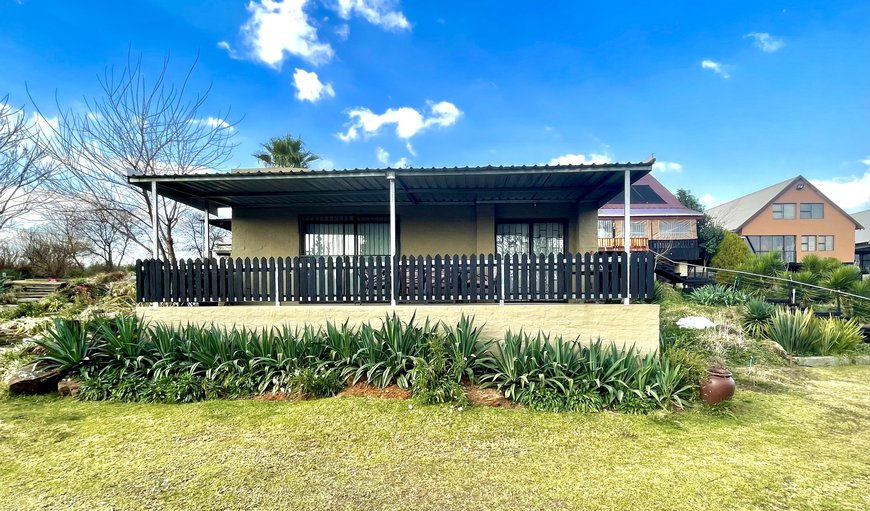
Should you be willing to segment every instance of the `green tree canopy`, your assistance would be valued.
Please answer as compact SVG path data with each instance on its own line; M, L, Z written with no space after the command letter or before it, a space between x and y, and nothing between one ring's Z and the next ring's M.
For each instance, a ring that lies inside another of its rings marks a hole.
M289 133L287 136L273 138L267 143L262 145L264 150L253 155L267 166L274 167L303 168L309 168L311 163L321 158L306 149L304 144L301 139L292 137Z
M714 257L718 251L724 235L724 231L712 217L705 212L705 207L698 198L693 195L690 190L684 189L678 189L676 196L681 203L688 208L705 214L698 222L697 226L699 245L706 252L706 258Z
M734 233L729 231L724 231L723 238L716 254L711 260L711 264L714 268L729 269L736 269L742 266L750 259L752 255L749 248L744 240ZM716 277L720 283L727 283L733 281L736 274L729 272L719 272Z

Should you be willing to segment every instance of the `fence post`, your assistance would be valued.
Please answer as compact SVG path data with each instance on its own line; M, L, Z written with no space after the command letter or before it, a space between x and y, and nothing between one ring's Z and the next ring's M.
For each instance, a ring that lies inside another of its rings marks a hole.
M505 260L501 253L496 255L499 262L498 266L499 270L499 305L505 305L505 282L504 278L505 264Z
M280 278L278 270L278 261L276 258L273 269L274 279L274 286L273 290L275 299L275 305L276 307L281 305L280 301L281 297L279 291L279 278ZM272 260L270 260L269 264L272 265Z

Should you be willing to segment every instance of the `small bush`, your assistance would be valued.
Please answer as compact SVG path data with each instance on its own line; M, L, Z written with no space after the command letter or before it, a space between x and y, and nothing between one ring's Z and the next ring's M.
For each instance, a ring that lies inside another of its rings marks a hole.
M814 353L814 340L817 336L817 324L812 310L802 311L793 311L779 310L772 317L769 324L765 328L764 333L766 337L782 346L789 353L795 355L809 355Z
M703 305L712 306L730 306L739 305L745 303L750 298L746 294L733 288L722 285L708 285L697 289L691 293L690 298L693 302Z
M818 320L819 324L818 331L818 340L815 344L817 353L821 355L841 354L853 352L857 350L863 340L861 326L855 319L843 320L836 318L826 318Z
M412 372L412 396L424 404L436 404L449 403L464 405L468 404L468 398L458 378L464 374L465 366L460 360L460 364L450 364L447 358L445 340L437 336L431 336L426 346L426 357L418 357L415 361L415 366Z
M335 396L345 385L334 372L310 368L303 368L283 378L277 376L273 381L273 391L289 394L300 399L309 399Z
M744 305L741 316L741 325L746 334L755 337L761 335L776 310L776 307L762 299L751 299Z

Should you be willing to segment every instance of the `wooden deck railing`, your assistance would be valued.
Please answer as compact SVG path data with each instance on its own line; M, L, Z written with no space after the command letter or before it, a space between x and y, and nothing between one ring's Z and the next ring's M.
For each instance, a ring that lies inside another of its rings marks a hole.
M185 260L167 261L150 259L136 262L137 301L142 302L191 303L226 302L374 303L390 302L392 292L399 303L516 302L581 300L588 301L621 300L628 291L633 299L651 298L654 273L654 258L648 253L631 253L631 280L627 279L625 254L620 252L502 257L498 255L396 257L396 279L392 278L390 260L388 256L360 256Z
M624 240L621 238L599 238L598 241L599 250L614 251L624 251ZM630 238L631 251L644 251L648 249L649 239L647 238Z

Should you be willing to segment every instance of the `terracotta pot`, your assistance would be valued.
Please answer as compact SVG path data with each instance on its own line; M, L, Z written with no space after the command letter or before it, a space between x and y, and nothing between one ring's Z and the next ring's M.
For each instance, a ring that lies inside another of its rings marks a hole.
M732 373L726 369L711 368L707 370L707 377L702 381L701 386L700 393L702 400L708 404L713 405L729 399L733 397L736 387L736 383L732 377Z

